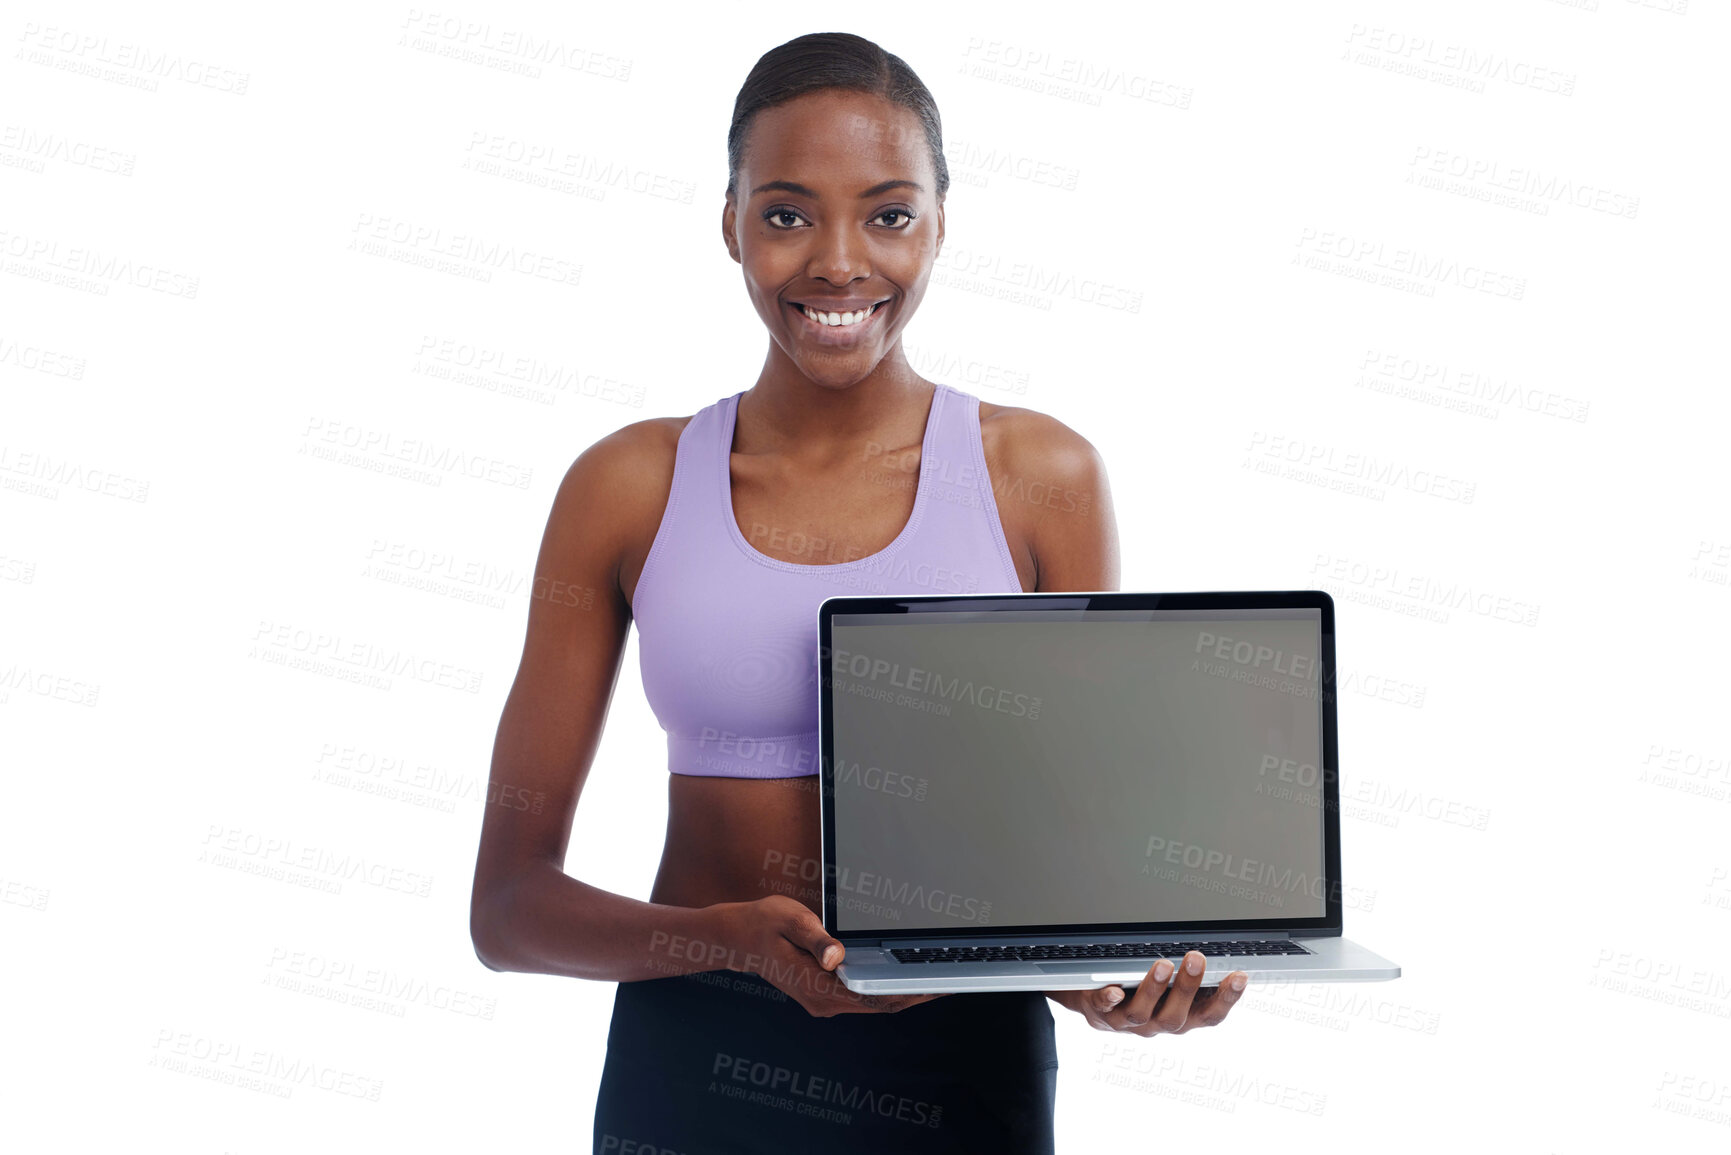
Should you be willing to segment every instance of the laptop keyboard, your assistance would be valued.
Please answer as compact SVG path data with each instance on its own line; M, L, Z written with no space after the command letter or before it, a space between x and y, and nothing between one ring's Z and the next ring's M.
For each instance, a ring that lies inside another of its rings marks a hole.
M1010 944L932 948L889 948L886 953L902 963L1009 961L1050 961L1107 959L1180 958L1190 950L1200 951L1205 957L1242 956L1301 955L1312 953L1291 939L1155 943L1144 942L1020 945Z

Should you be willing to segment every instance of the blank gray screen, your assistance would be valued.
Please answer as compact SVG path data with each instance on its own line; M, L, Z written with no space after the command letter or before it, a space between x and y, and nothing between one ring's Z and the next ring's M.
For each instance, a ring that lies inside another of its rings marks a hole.
M1320 610L1063 611L835 615L831 623L837 928L857 930L1319 917L1325 913L1321 696Z

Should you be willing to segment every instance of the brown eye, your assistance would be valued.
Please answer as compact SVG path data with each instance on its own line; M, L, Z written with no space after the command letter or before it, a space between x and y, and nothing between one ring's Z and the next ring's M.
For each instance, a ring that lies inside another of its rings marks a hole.
M903 224L889 226L897 231L907 228L913 219L912 214L900 209L890 209L880 214L876 219L882 220L886 217L899 217L906 218Z
M791 229L794 225L777 223L781 218L790 217L796 222L800 219L797 213L788 208L780 207L765 211L763 219L772 222L773 227L780 229Z

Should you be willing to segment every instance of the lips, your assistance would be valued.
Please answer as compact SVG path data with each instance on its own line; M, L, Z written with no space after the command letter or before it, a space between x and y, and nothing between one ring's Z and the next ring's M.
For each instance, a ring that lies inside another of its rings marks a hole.
M798 303L789 302L788 306L794 317L792 326L795 337L805 344L843 349L850 348L874 338L881 317L887 315L886 302L874 304L868 317L850 324L834 326L812 320Z

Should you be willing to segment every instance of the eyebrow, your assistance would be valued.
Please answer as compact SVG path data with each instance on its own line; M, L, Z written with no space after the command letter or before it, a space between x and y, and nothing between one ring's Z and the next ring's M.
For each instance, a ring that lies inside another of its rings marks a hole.
M785 191L815 199L822 199L816 191L796 182L784 180L774 180L759 186L752 190L752 196L774 190ZM905 187L924 193L924 188L919 183L905 179L892 179L869 187L858 194L860 200L880 195L892 189Z

